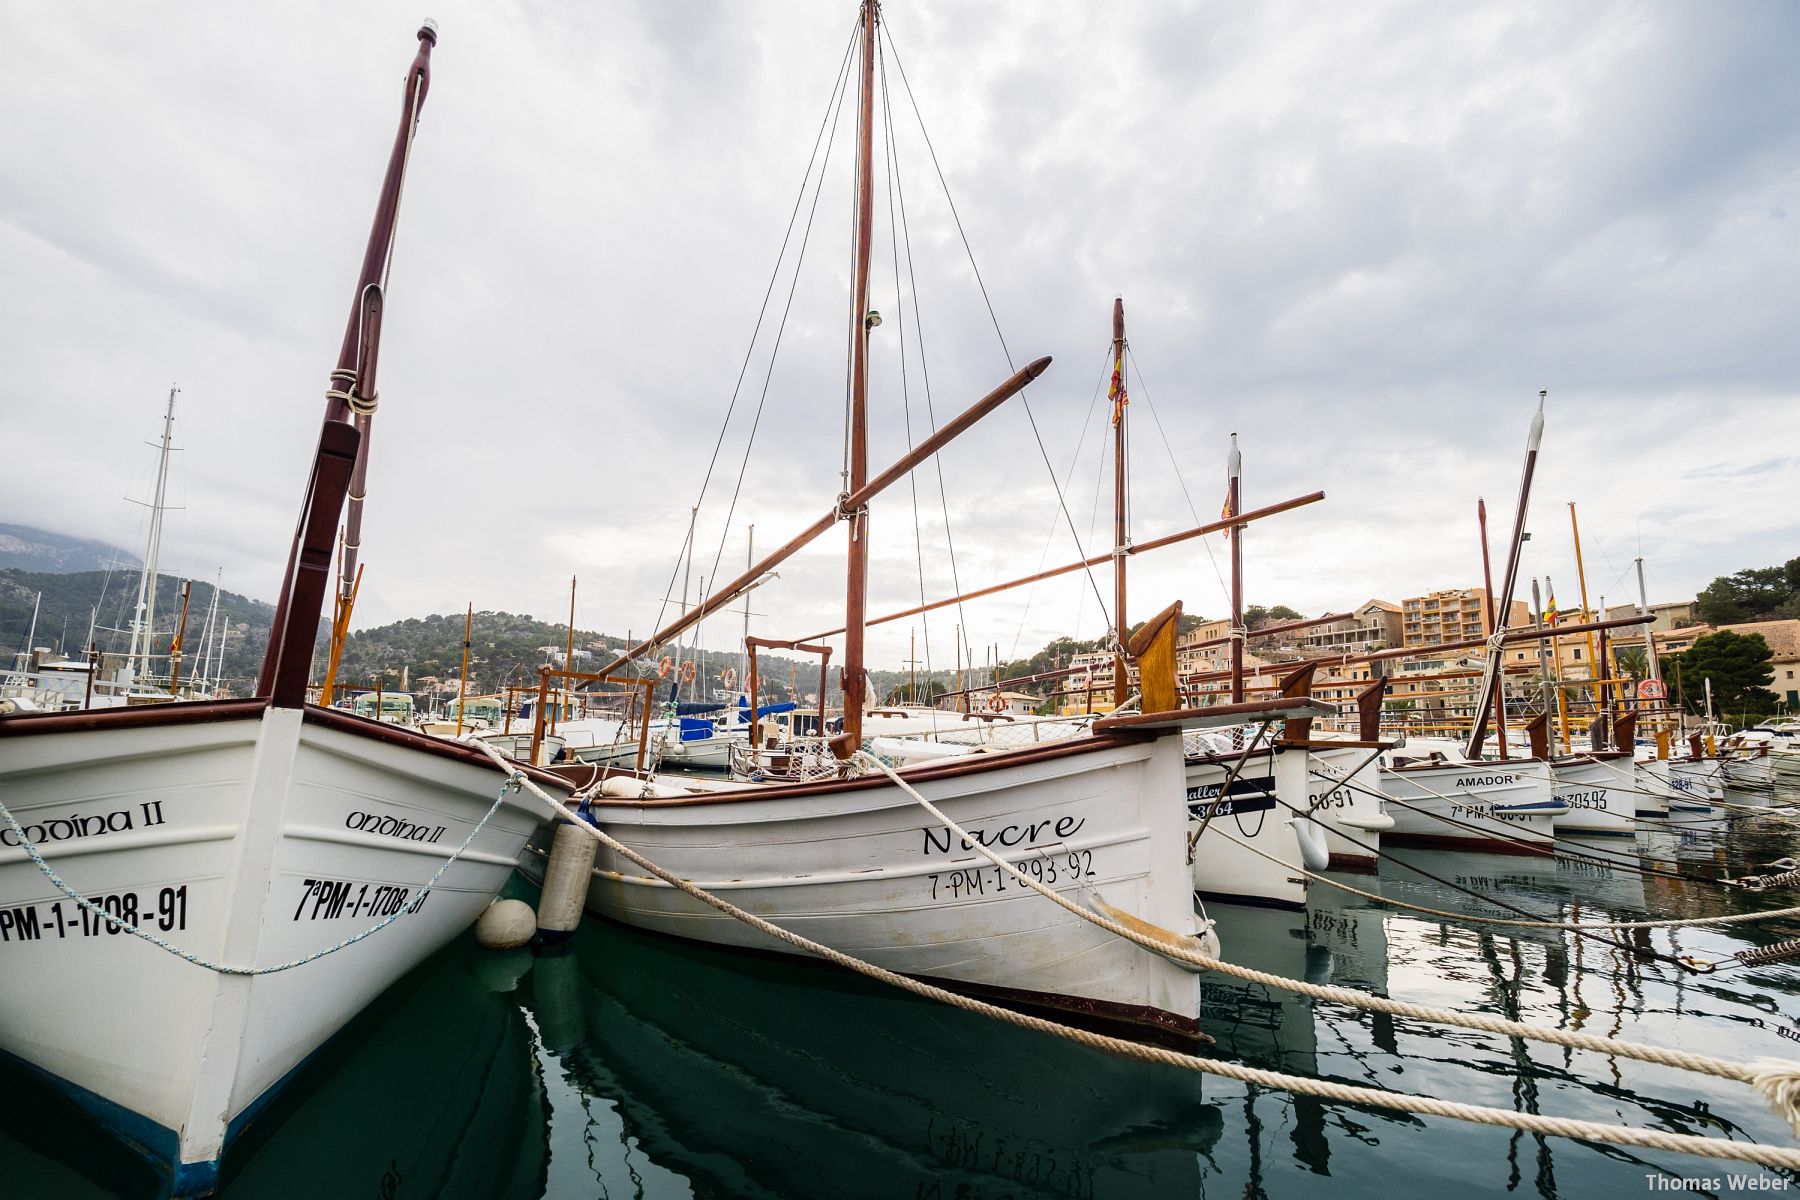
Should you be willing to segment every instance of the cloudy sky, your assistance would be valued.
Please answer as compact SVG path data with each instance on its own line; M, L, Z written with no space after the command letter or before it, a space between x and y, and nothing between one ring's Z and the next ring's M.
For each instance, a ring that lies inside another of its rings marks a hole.
M1715 575L1800 554L1800 72L1800 9L1790 4L989 4L893 2L886 7L894 169L877 176L871 463L881 465L1026 360L1054 355L1044 379L944 453L941 466L876 502L872 612L951 592L985 585L1105 549L1110 516L1096 509L1111 299L1124 295L1132 350L1133 536L1143 541L1217 516L1229 433L1243 443L1247 507L1324 489L1325 503L1255 525L1246 542L1249 601L1318 612L1480 580L1474 506L1485 495L1497 541L1510 522L1526 428L1540 387L1550 392L1525 573L1552 576L1564 608L1576 595L1567 503L1578 502L1591 591L1621 600L1641 546L1654 600L1688 596ZM768 549L828 509L840 484L847 300L850 109L835 124L822 192L801 191L856 16L852 3L434 4L0 3L0 436L8 463L0 519L137 546L163 398L179 382L175 489L163 564L266 599L274 595L421 15L443 27L401 217L381 369L359 626L474 605L563 619L569 575L581 576L580 625L641 634L654 622L728 407L732 414L700 515L692 582L743 562L747 524ZM1106 628L1093 587L1077 576L964 608L968 640L1009 654ZM834 530L753 596L758 633L792 637L841 623L842 534ZM1220 614L1227 547L1217 536L1133 563L1133 620L1180 596L1193 613ZM871 639L874 665L899 665L915 627L896 622ZM997 337L936 170L940 167L1005 341ZM951 621L929 627L935 666L949 660ZM708 627L708 645L732 643L735 618Z

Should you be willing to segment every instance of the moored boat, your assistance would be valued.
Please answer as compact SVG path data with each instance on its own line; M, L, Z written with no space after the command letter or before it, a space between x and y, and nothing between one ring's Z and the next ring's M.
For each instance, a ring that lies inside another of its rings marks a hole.
M380 281L436 33L427 22L406 80L406 100L284 579L256 698L0 717L0 1050L42 1073L168 1174L171 1190L181 1196L212 1191L222 1151L306 1059L382 990L470 924L504 884L539 817L505 788L508 775L483 753L380 721L306 704L307 681L339 515L365 460L383 294Z

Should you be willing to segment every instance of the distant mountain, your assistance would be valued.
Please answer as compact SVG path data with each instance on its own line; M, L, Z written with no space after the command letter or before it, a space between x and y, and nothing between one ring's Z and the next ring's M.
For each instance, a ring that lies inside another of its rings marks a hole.
M0 567L35 572L63 573L102 570L115 563L136 567L141 563L138 556L96 540L76 538L23 525L0 524Z

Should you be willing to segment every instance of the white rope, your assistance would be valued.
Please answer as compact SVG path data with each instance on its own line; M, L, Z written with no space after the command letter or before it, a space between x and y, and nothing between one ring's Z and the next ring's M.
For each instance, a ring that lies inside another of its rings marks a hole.
M242 967L219 964L176 946L120 916L109 913L80 894L60 877L44 860L36 845L27 840L15 815L1 802L0 813L19 840L19 844L50 882L80 907L127 932L185 961L219 974L234 976L260 976L281 972L313 962L357 943L392 924L402 916L416 911L449 867L460 858L498 809L509 791L517 792L524 773L514 770L513 776L501 788L494 802L458 848L438 869L420 891L398 910L369 928L313 953L285 962L265 967ZM513 771L512 765L501 762L504 767Z
M958 1008L1121 1056L1233 1079L1243 1083L1341 1102L1442 1117L1535 1133L1752 1163L1778 1169L1800 1170L1800 1150L1531 1114L1342 1084L1209 1059L1079 1029L968 997L871 964L795 933L736 906L656 864L584 820L571 823L621 857L695 899L776 939L870 978ZM1800 1101L1793 1063L1771 1062L1740 1069L1746 1079L1788 1112ZM528 778L522 784L558 818L567 818L567 810ZM1625 1047L1633 1044L1594 1038L1587 1040ZM1157 953L1173 954L1158 943Z

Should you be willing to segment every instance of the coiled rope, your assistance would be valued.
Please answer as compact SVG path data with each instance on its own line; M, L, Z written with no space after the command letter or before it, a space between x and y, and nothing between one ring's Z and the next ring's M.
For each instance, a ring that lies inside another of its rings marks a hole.
M1707 1158L1746 1162L1776 1169L1800 1170L1800 1150L1526 1113L1338 1083L1244 1066L1099 1034L1019 1012L934 986L840 952L768 921L668 871L588 822L571 822L614 853L698 901L769 936L862 975L957 1008L1124 1057L1200 1072L1249 1084L1339 1102L1441 1117L1540 1134L1690 1154ZM1786 1115L1800 1107L1800 1082L1794 1063L1780 1062L1743 1066L1692 1055L1675 1055L1699 1063L1714 1063L1732 1069L1725 1077L1750 1082ZM1670 1052L1581 1034L1582 1041L1628 1057L1623 1048L1668 1056ZM567 816L564 806L526 777L522 785L558 817ZM1082 911L1081 915L1136 941L1133 931ZM1062 898L1015 872L1018 879L1062 903ZM1151 944L1156 953L1174 957L1178 952L1162 943ZM877 761L876 765L917 798L912 788ZM1514 1022L1492 1021L1492 1026L1516 1026ZM1279 977L1248 973L1273 982ZM496 752L484 746L487 752L505 765ZM1363 1001L1379 998L1351 993Z
M46 862L36 846L27 839L14 814L1 802L0 813L31 860L55 887L79 906L128 933L187 962L222 975L251 977L283 972L312 962L342 950L373 935L407 914L416 912L450 866L458 860L497 811L508 794L518 792L524 774L502 760L500 764L512 773L487 811L452 855L440 865L429 881L402 907L367 929L308 955L270 966L244 967L217 963L181 948L121 917L107 912L72 888Z

